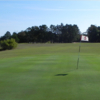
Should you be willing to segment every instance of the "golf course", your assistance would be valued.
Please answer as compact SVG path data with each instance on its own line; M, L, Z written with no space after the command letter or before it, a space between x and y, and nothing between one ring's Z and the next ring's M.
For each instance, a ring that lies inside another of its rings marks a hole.
M19 43L16 49L10 50L0 51L0 100L99 100L100 98L100 43L81 43L80 53L78 69L77 68L77 62L79 50L79 43Z

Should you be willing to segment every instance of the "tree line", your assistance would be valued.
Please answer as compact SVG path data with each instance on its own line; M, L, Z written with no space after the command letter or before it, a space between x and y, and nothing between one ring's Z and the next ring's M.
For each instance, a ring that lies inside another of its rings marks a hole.
M92 25L87 29L88 36L89 38L89 42L100 42L100 26Z
M14 38L16 42L21 43L31 43L29 42L36 43L44 43L48 42L53 43L64 43L79 42L80 40L81 33L77 25L73 25L69 24L63 25L62 23L59 25L50 25L50 27L47 27L47 25L43 25L37 26L28 27L26 30L18 32L17 34L17 32L13 32L12 36L11 33L8 31L4 34L5 35L0 37L0 41L13 38L13 40ZM92 42L100 42L100 27L93 25L91 25L87 30L87 36L89 36L89 41Z
M0 37L0 41L3 40L11 38L13 38L17 41L15 42L24 43L28 43L26 42L30 43L28 42L43 43L49 42L54 43L64 43L76 41L79 41L80 33L79 29L77 25L70 25L66 24L66 25L61 24L59 25L54 26L56 25L50 25L49 29L47 26L47 25L36 26L28 27L26 30L18 32L17 34L17 32L13 32L12 36L11 33L8 31L4 34L5 35Z

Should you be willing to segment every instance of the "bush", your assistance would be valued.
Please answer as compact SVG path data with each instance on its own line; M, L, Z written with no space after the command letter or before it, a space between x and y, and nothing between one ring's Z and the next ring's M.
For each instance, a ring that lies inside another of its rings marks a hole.
M46 43L51 43L51 41L47 41Z
M7 49L12 49L17 47L17 43L16 43L15 39L11 38L12 39L8 39L6 40L0 41L0 46L1 44L2 49L6 50Z

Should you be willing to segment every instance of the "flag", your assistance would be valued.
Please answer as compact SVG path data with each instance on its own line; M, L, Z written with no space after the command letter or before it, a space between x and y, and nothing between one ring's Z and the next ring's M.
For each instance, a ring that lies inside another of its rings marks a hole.
M81 35L81 41L89 41L89 40L88 36Z

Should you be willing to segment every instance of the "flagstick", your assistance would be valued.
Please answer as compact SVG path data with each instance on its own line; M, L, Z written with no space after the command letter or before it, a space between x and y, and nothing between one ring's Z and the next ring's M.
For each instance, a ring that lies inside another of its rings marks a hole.
M89 40L87 36L83 36L83 35L81 35L80 44L79 44L79 53L78 52L77 69L78 69L78 65L79 65L79 58L80 58L80 48L81 48L81 41L89 41ZM84 32L84 33L87 33L87 32ZM83 33L82 34L83 34Z
M81 43L81 39L80 41L79 48L78 58L77 63L77 70L78 68L79 63L80 53Z

